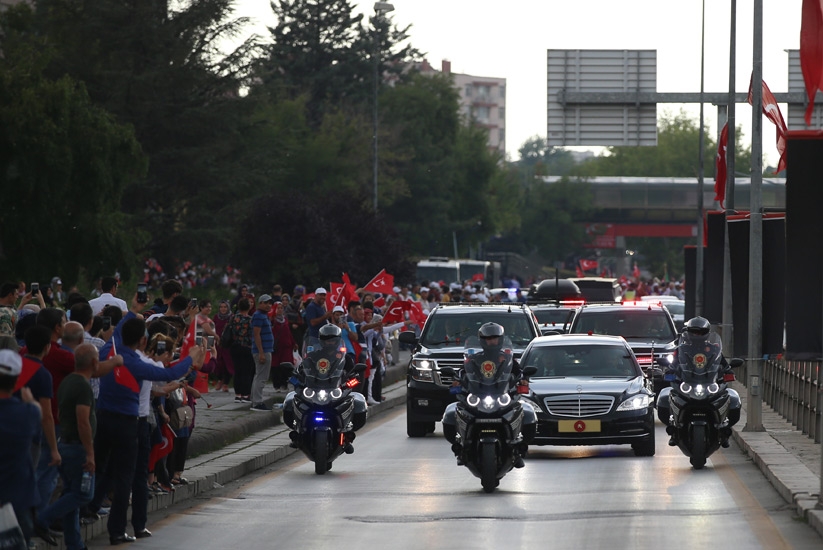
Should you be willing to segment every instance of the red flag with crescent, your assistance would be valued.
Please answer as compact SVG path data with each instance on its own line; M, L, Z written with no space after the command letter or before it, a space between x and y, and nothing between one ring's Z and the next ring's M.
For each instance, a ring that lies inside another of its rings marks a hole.
M364 291L379 293L386 295L392 294L394 285L394 276L387 273L384 268L364 287Z
M155 465L158 460L170 454L173 448L174 440L176 435L168 424L163 424L160 428L161 442L154 445L150 451L149 462L149 471L153 471Z

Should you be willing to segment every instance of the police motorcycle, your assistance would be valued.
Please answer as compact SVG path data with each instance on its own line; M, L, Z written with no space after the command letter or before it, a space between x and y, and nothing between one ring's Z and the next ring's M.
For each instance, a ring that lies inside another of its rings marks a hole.
M499 485L499 481L514 467L523 467L528 443L533 439L536 429L536 415L531 405L520 400L520 393L528 393L527 380L515 380L512 375L513 361L512 344L508 337L503 336L503 327L488 322L480 328L479 335L490 332L498 338L482 339L473 336L467 339L464 348L464 365L457 381L451 390L457 401L448 405L442 420L445 437L451 444L459 465L465 465L480 481L485 492L490 493ZM536 367L528 367L523 371L526 376L536 373ZM444 372L453 368L440 369L448 376L458 374Z
M364 426L367 418L367 402L363 395L352 390L361 383L366 364L355 364L347 355L340 328L333 325L324 325L319 332L319 339L310 339L307 345L305 358L290 380L296 389L285 397L283 408L283 422L292 429L290 435L292 446L301 450L315 465L315 474L322 475L331 469L333 461L343 453L350 454L354 451L352 444L356 431ZM282 367L293 367L292 363L282 363Z
M722 446L727 448L732 426L739 420L741 405L739 394L726 384L735 379L722 356L722 342L719 336L711 330L708 320L698 317L687 322L679 339L676 351L661 362L669 364L664 379L672 385L661 390L657 403L658 417L667 427L667 432L671 437L669 445L678 446L684 455L688 456L694 469L702 469L708 457ZM740 367L745 361L736 357L729 362L730 368Z

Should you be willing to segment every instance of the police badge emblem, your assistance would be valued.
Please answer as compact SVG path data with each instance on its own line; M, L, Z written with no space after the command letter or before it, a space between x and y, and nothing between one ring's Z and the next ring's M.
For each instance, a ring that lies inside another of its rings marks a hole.
M481 366L481 371L484 377L489 378L493 378L496 371L496 364L491 361L484 361Z
M701 370L705 368L706 366L706 357L704 354L700 353L695 355L693 361L697 370Z
M317 361L317 368L320 374L326 374L328 371L330 366L330 362L327 358L323 358Z

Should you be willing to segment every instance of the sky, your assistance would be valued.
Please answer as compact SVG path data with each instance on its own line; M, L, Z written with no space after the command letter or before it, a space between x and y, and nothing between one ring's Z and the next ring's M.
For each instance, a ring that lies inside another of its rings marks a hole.
M657 92L699 92L701 72L701 20L702 0L491 0L392 0L395 10L388 15L399 28L410 24L410 41L436 69L444 58L451 61L452 72L507 79L506 129L507 153L511 160L518 160L518 148L531 136L546 137L546 50L552 49L657 49ZM763 79L774 93L788 90L788 56L785 50L799 48L801 0L763 0ZM729 41L731 0L707 0L705 8L705 52L704 91L709 92L727 92L729 77ZM736 92L747 92L752 66L753 24L753 0L737 0ZM257 24L251 31L267 37L266 25L273 25L275 20L268 0L236 0L236 15L251 16ZM764 164L776 164L775 135L773 124L763 118ZM748 105L738 104L736 112L737 124L743 127L743 144L750 145L752 112ZM699 105L658 104L658 117L666 110L675 113L682 109L698 120ZM708 130L714 136L718 130L715 105L705 104L704 117ZM353 2L356 12L372 15L374 2ZM786 119L787 105L779 105Z

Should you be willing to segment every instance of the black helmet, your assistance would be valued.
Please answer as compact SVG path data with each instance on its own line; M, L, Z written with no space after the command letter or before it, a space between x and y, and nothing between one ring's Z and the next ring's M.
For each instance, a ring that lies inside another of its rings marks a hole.
M331 324L327 324L319 329L319 338L324 345L328 342L330 343L334 340L341 337L342 331L338 326Z
M705 336L711 331L711 324L707 319L698 316L691 319L684 324L684 330L693 335Z
M485 353L491 352L500 349L502 343L499 339L504 336L504 328L499 324L491 322L487 322L480 327L478 331L478 337L480 338L482 347ZM488 343L488 339L498 338L498 342L492 345Z

